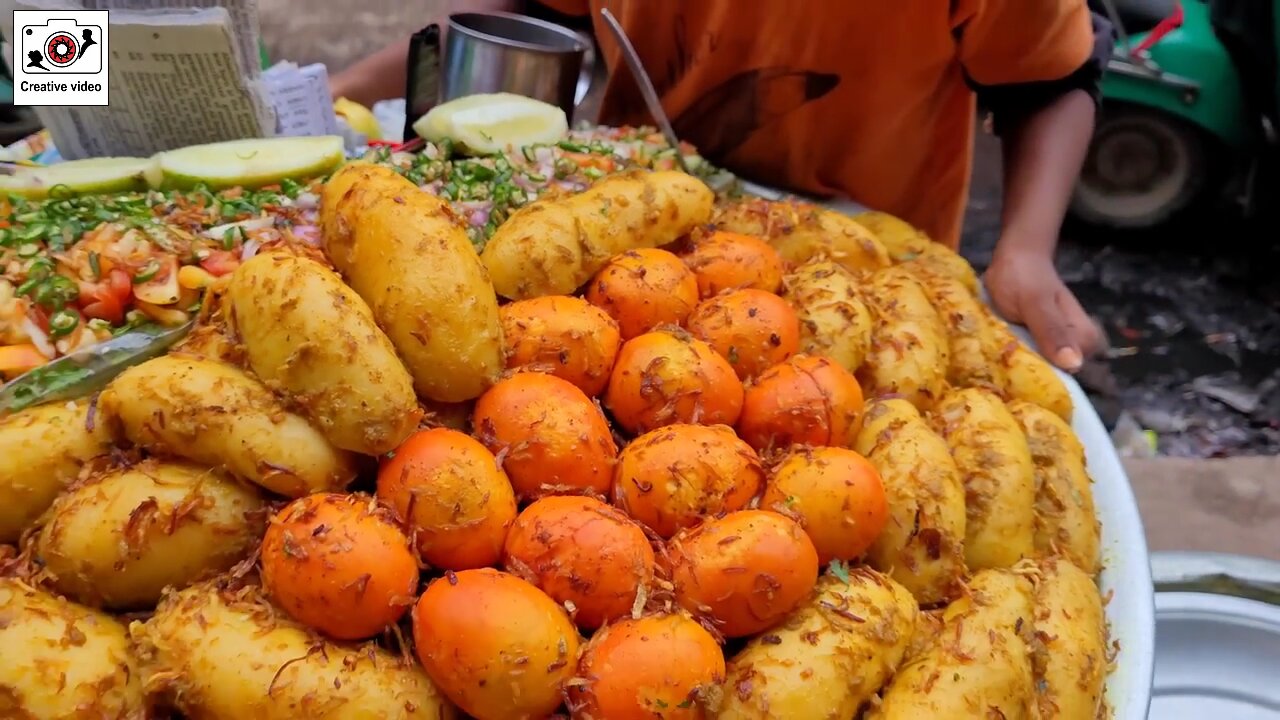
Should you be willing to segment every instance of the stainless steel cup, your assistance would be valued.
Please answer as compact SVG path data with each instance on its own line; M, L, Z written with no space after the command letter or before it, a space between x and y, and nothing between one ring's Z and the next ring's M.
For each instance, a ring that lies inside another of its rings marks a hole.
M445 101L468 95L483 93L508 92L526 96L559 106L569 117L589 85L591 63L585 61L590 50L590 43L573 31L551 23L515 14L494 12L453 14L448 19L441 65L440 101Z

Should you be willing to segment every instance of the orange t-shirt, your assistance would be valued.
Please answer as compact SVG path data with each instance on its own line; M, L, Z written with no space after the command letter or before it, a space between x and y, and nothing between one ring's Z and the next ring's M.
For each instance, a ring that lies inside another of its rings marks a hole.
M646 0L539 0L557 11L578 15L594 10L596 34L611 72L600 120L607 124L653 124L598 10L606 6L618 17L652 79L678 136L696 146L705 157L753 181L819 196L845 195L866 205L901 216L953 248L958 243L970 172L975 102L965 76L981 86L1056 80L1071 75L1087 61L1095 41L1085 0Z

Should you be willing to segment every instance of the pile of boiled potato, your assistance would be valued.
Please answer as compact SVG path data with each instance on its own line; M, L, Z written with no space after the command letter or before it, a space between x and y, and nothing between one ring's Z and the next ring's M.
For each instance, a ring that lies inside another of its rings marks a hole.
M697 179L673 171L612 174L580 194L540 200L512 215L478 256L448 206L383 166L353 162L327 182L321 209L326 251L269 246L213 288L199 327L174 352L128 369L95 398L28 409L0 422L0 718L546 718L1081 718L1105 717L1104 682L1112 659L1098 587L1099 531L1082 447L1070 429L1071 399L1054 372L979 301L972 268L901 221L876 212L850 218L796 202L720 201Z

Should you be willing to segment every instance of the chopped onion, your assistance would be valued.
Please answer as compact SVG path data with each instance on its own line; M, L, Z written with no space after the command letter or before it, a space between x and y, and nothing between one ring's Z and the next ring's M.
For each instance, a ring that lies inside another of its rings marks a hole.
M202 234L206 237L213 239L220 240L225 236L226 232L234 228L239 228L246 232L274 227L275 222L275 218L270 215L262 216L216 226L204 231Z
M316 193L310 192L301 192L294 200L294 205L301 209L314 209L319 207L320 197Z
M488 221L490 213L488 210L476 210L471 212L469 218L471 225L478 227L484 226Z
M52 359L57 356L57 351L53 343L47 334L42 330L28 317L24 316L21 326L22 331L28 338L45 357Z
M247 261L256 255L261 246L259 241L252 239L247 239L243 245L241 255L241 261Z
M289 230L294 240L313 247L319 247L322 243L322 239L320 229L318 225L310 224L296 224Z

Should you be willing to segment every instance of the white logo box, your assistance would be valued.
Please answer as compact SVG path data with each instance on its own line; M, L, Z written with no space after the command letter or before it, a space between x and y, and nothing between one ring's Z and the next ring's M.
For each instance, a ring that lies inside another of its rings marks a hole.
M13 46L14 104L20 106L108 106L109 12L104 10L64 10L15 10Z

